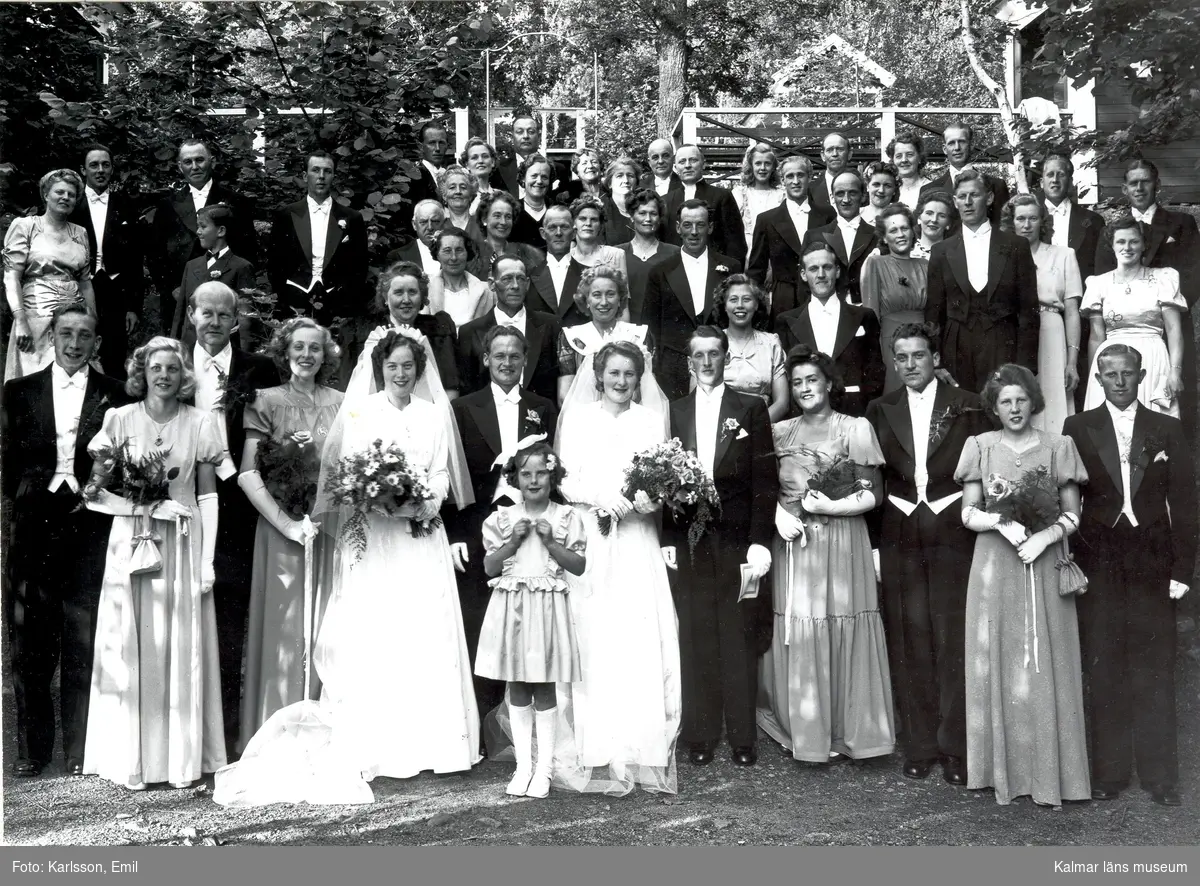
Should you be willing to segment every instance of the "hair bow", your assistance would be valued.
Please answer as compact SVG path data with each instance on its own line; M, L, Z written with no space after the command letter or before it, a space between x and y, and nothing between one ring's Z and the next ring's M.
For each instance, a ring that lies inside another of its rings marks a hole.
M539 442L544 442L547 438L546 434L543 433L527 436L518 441L512 448L502 451L493 462L492 467L503 466L519 452Z

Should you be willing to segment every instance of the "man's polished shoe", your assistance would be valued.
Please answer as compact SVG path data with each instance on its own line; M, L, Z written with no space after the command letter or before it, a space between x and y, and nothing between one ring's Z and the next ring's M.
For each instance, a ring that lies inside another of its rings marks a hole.
M743 746L732 749L732 759L735 764L743 766L752 766L756 764L758 757L755 747L749 747Z
M1093 800L1101 801L1105 801L1117 799L1120 794L1120 789L1111 785L1107 785L1102 783L1095 783L1092 788L1091 795Z
M697 765L706 765L712 762L714 758L713 749L700 746L694 746L689 751L689 758L692 764Z
M1148 788L1152 799L1156 804L1175 807L1182 805L1181 796L1174 787L1156 785Z
M926 760L922 761L907 760L904 764L902 771L903 776L910 779L918 780L925 779L931 772L933 765L933 761Z
M25 759L19 759L12 764L12 773L14 777L21 778L30 778L39 776L46 765L40 761Z
M83 776L83 760L78 758L68 758L66 764L66 773L71 776Z
M966 770L964 762L961 758L948 756L944 758L942 765L944 779L947 783L958 786L964 786L967 782Z

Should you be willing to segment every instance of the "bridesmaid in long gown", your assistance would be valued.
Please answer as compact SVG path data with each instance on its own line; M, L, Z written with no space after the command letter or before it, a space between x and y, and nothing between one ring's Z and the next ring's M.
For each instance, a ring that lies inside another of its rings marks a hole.
M780 498L776 513L777 535L773 550L774 636L770 650L762 659L758 724L798 760L822 764L891 754L896 742L889 667L865 514L882 500L880 470L883 457L869 421L833 412L829 402L837 387L833 361L828 356L797 345L788 357L787 370L792 396L803 415L772 425L780 476ZM871 486L836 501L807 487L820 463L834 456L847 456L861 467Z
M267 348L287 380L285 384L261 390L245 409L246 438L239 484L260 514L255 537L239 747L242 751L256 731L275 711L304 698L305 665L304 628L304 541L307 534L314 535L314 597L311 621L314 638L330 588L333 548L329 536L306 529L302 519L284 509L270 494L257 468L256 458L261 441L268 438L280 443L292 440L309 449L316 462L343 398L342 392L317 382L331 378L337 370L340 352L329 331L309 318L299 317L286 322L275 333ZM309 663L312 697L318 696L320 684Z
M1040 319L1037 376L1046 402L1045 409L1033 418L1034 428L1060 434L1066 417L1074 414L1074 392L1079 382L1077 364L1080 336L1080 301L1083 294L1079 267L1073 248L1051 244L1051 222L1040 200L1028 194L1017 196L1008 201L1002 213L1001 229L1015 232L1029 241L1037 271Z
M887 253L868 256L864 263L860 279L864 306L875 310L880 322L881 354L892 354L892 336L901 325L924 322L928 259L913 256L912 251L917 239L917 224L915 215L904 204L894 203L879 212L875 222L877 233L887 246ZM886 372L884 393L890 393L904 385L890 358L884 360Z
M141 401L110 410L88 449L98 459L88 488L90 509L114 515L98 611L84 763L84 770L135 791L163 781L182 789L226 763L214 602L212 592L216 523L216 466L224 457L224 446L210 415L180 402L194 394L195 378L178 341L158 336L135 351L128 364L127 392ZM162 452L165 471L178 470L169 483L169 499L154 507L136 506L110 491L92 491L106 484L109 472L103 450L124 444L133 460ZM134 535L152 531L160 536L161 567L154 571L130 574Z
M965 661L968 789L994 788L997 803L1008 806L1014 797L1029 795L1037 805L1058 806L1065 800L1090 800L1091 792L1084 722L1080 649L1075 598L1058 594L1059 540L1079 527L1080 485L1089 479L1072 439L1035 429L1030 420L1045 402L1031 371L1008 363L991 375L981 396L1003 427L967 440L955 476L963 486L963 523L978 533L967 591ZM986 510L995 500L996 477L1012 482L1036 468L1046 468L1059 493L1062 516L1053 526L1031 534L1018 523L1000 524L999 515Z

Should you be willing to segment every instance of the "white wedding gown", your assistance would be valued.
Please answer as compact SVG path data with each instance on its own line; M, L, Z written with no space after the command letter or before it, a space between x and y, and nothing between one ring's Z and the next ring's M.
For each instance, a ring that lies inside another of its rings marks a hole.
M226 806L248 806L279 802L306 802L315 804L370 803L374 798L367 782L379 775L406 778L427 770L442 773L466 770L479 761L479 722L453 567L444 528L436 526L428 536L413 538L408 520L370 516L365 554L356 564L346 546L339 546L336 584L316 639L313 662L322 684L321 702L307 701L284 708L269 719L252 738L241 760L217 773L214 800ZM344 452L360 450L376 439L399 445L411 461L429 471L429 484L440 500L447 494L447 438L436 406L414 396L406 409L398 410L381 393L371 395L346 424Z

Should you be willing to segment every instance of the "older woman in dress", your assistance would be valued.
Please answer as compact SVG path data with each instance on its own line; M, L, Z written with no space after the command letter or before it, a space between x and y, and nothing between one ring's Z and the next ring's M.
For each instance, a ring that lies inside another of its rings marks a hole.
M923 140L917 132L911 130L897 134L886 147L886 153L889 160L896 168L898 176L898 194L896 200L915 210L920 201L920 190L927 183L921 174L926 162Z
M542 222L548 203L548 195L555 171L547 157L536 153L527 156L518 169L518 176L524 195L509 239L515 242L527 244L545 252L546 242L541 230Z
M458 160L475 178L477 192L471 206L471 212L475 211L481 198L495 190L504 188L496 168L499 159L495 148L482 138L472 137L467 143Z
M868 203L862 208L860 215L866 221L874 223L881 211L896 202L899 191L899 182L897 168L890 163L876 162L869 165L865 171L865 184Z
M238 751L242 751L259 727L277 710L304 699L305 671L311 651L305 647L305 540L313 537L313 596L307 616L315 636L331 585L334 548L330 536L318 534L308 519L315 501L320 455L344 394L328 385L338 368L341 353L329 330L304 316L285 321L275 332L266 349L286 380L283 385L259 390L244 412L246 435L238 483L260 515L256 529ZM283 490L259 469L274 460L273 450L294 445L312 465L311 490L305 494L297 488L287 499L278 497ZM310 691L316 697L319 687L315 678Z
M497 255L507 254L521 259L525 264L527 273L532 275L545 264L545 254L537 248L524 243L511 241L515 220L521 209L516 198L504 191L497 189L480 197L476 211L476 219L485 238L477 244L478 254L467 266L477 278L484 279L489 276L493 258Z
M605 209L601 201L593 197L586 195L573 201L570 206L575 236L571 249L571 257L587 268L606 264L626 274L625 254L619 247L606 245L602 241L602 235L606 221Z
M4 378L11 379L31 374L48 366L54 359L50 322L54 309L63 304L82 301L94 312L96 306L91 280L91 258L87 234L84 228L68 220L83 192L83 182L75 172L63 168L44 175L38 184L45 209L41 215L18 218L11 223L5 237L3 258L5 291L13 321L7 353Z
M713 290L714 306L708 321L726 330L728 342L728 359L724 374L725 384L740 392L760 397L767 406L771 422L778 422L787 415L790 405L788 385L784 369L786 359L778 335L764 331L770 315L766 295L753 279L743 274L733 274L722 279Z
M603 196L602 178L603 164L599 151L585 146L572 156L571 169L575 179L568 183L564 191L571 202L586 194L598 200Z
M1018 796L1029 796L1040 806L1060 806L1064 800L1091 799L1084 721L1080 649L1074 596L1060 596L1057 562L1061 557L1060 542L1079 527L1080 485L1088 476L1072 439L1033 428L1032 417L1044 408L1043 396L1030 369L1007 363L991 375L982 392L985 407L997 417L1002 428L967 439L954 477L963 485L962 517L965 527L978 533L967 591L965 664L968 789L994 788L997 803L1007 805ZM1060 516L1047 527L1034 527L1000 519L996 504L1015 484L1039 469L1045 472L1045 483L1056 492Z
M96 462L84 496L90 509L114 516L98 610L83 770L135 791L163 782L182 789L226 764L213 586L217 523L216 466L227 456L213 416L183 402L195 396L196 379L181 343L157 336L136 350L127 363L126 392L138 402L107 411L103 427L88 446ZM117 451L136 463L160 458L168 497L154 505L141 505L107 488L117 473ZM156 547L158 563L149 555Z
M751 244L757 216L762 212L780 205L786 197L780 182L777 157L774 148L762 143L750 145L743 158L739 185L733 186L733 195L741 214L748 250Z
M370 333L367 341L378 340L387 329L399 329L418 340L427 339L434 358L437 374L449 400L458 396L460 384L455 357L457 330L454 320L443 310L431 314L424 311L430 304L430 279L416 263L401 260L391 265L380 274L376 287L376 310L387 314L388 323Z
M641 174L640 166L629 156L621 156L609 164L602 179L603 184L607 192L602 200L606 220L603 233L603 242L611 246L619 246L630 241L635 235L635 227L627 205L627 200L636 188Z
M624 252L628 271L630 295L630 317L635 323L640 321L645 292L651 267L678 253L681 247L659 241L660 224L665 216L665 201L651 188L643 188L632 193L626 201L626 209L633 223L633 239L620 245L620 249Z
M430 277L428 313L435 316L444 311L454 322L457 331L464 323L487 314L495 306L495 295L487 283L468 271L468 266L477 255L477 246L465 232L455 229L446 229L435 234L432 252L442 269Z
M1066 417L1075 413L1074 392L1079 382L1077 365L1080 337L1080 321L1079 304L1083 294L1079 268L1073 248L1052 245L1052 219L1045 211L1043 201L1025 193L1011 198L1002 210L1001 229L1015 232L1029 241L1037 271L1040 319L1037 375L1045 401L1045 409L1033 418L1034 427L1056 434L1061 433Z
M772 645L762 661L762 687L766 704L758 710L758 723L797 760L820 764L890 755L895 747L895 731L889 667L865 514L879 505L882 495L879 466L884 460L870 422L834 412L830 404L840 385L832 358L799 344L788 355L787 372L792 398L801 415L772 425L780 476L772 575L775 621ZM836 500L808 487L808 482L830 458L849 457L864 487Z
M1104 392L1096 379L1097 355L1106 343L1126 343L1141 353L1144 376L1139 385L1138 400L1146 407L1178 418L1180 414L1178 393L1182 388L1183 337L1180 314L1189 308L1180 291L1180 274L1173 268L1147 268L1142 262L1146 243L1141 226L1131 215L1126 214L1107 224L1103 236L1113 249L1118 264L1114 270L1087 279L1080 312L1090 323L1088 346L1089 371L1084 409L1091 409L1105 403Z
M890 354L893 334L901 325L923 322L929 260L913 256L913 247L917 239L915 215L903 203L893 203L879 212L875 222L876 232L887 248L886 253L871 255L864 262L860 279L864 306L876 312L880 321L882 354ZM891 360L887 360L884 394L895 390L904 385Z
M952 196L948 192L936 191L928 194L918 202L915 212L917 222L918 236L912 251L913 258L928 259L934 244L944 239L954 228L958 220L958 213Z
M447 221L456 228L463 231L474 242L482 242L483 234L474 216L473 208L475 199L478 193L478 184L474 175L461 166L455 165L440 170L438 176L439 193L446 208Z

